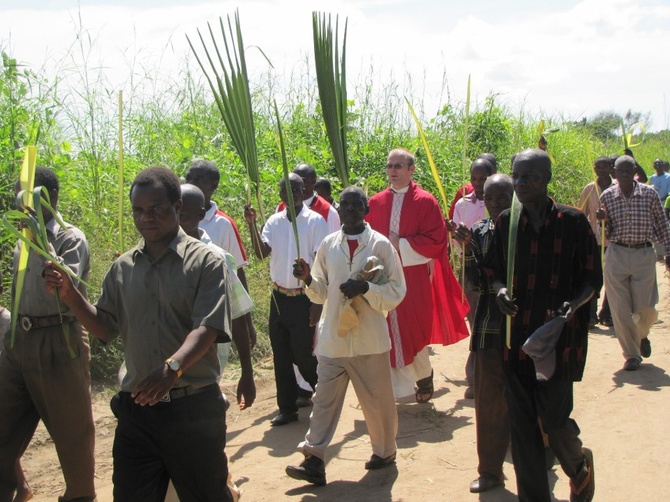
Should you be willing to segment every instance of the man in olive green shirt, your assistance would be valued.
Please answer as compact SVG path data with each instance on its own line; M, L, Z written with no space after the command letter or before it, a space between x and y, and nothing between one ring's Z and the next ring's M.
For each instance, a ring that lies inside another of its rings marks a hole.
M95 306L87 302L69 283L69 279L52 265L47 270L47 288L52 291L58 287L62 299L93 335L107 342L119 334L123 341L127 371L121 383L121 391L112 400L112 409L118 420L114 445L114 499L126 501L164 501L169 479L173 483L181 500L230 501L231 496L226 484L228 471L225 453L225 402L218 386L219 368L215 343L230 341L230 306L226 290L227 272L223 259L202 243L188 236L180 229L178 215L182 205L179 178L167 168L153 167L141 172L132 183L130 195L135 226L143 237L138 246L119 257L109 270L103 282L102 295Z

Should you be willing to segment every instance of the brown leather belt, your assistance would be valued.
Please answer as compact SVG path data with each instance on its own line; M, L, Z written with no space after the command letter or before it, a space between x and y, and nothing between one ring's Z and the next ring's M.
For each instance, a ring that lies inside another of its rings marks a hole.
M629 244L617 242L612 243L614 244L621 247L632 249L639 249L652 247L652 243L650 242L646 242L633 244Z
M58 315L35 317L37 316L30 317L32 316L19 315L18 322L22 329L27 332L33 330L45 328L74 322L76 318L72 316Z

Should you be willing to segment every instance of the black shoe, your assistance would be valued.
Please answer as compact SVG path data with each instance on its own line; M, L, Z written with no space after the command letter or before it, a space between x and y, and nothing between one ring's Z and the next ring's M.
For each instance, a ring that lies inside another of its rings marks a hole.
M296 401L296 406L299 408L303 408L307 407L312 406L313 402L312 404L311 394L309 395L299 395Z
M280 426L285 425L289 423L298 421L298 413L296 412L292 413L288 413L280 412L277 416L273 418L270 422L271 426Z
M627 371L634 371L639 369L641 364L640 360L636 358L628 358L624 364L623 369Z
M321 459L313 455L308 455L302 463L298 466L287 466L285 471L288 476L294 479L303 480L316 485L322 486L326 484L325 466L325 462Z
M640 343L640 350L642 357L647 358L651 356L652 351L650 342L648 338L643 338Z
M385 458L380 457L375 454L373 454L370 458L365 464L365 469L369 470L380 469L395 464L396 460L396 453L393 454Z
M479 493L488 491L498 487L504 486L504 481L500 478L498 478L489 474L483 474L471 483L469 489L471 493Z

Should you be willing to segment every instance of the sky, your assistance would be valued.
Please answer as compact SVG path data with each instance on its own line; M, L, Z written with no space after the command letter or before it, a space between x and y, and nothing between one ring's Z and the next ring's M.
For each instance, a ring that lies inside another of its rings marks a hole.
M44 68L51 76L76 63L76 54L87 53L90 67L103 67L111 89L127 87L131 72L135 81L176 81L188 58L195 69L185 35L191 36L239 8L245 45L259 47L273 64L273 74L278 82L290 82L312 57L311 11L315 9L348 18L347 65L349 95L365 81L374 80L379 86L395 80L400 100L408 91L422 100L425 114L432 117L445 102L461 103L465 100L467 81L470 75L473 106L482 106L490 94L514 112L560 120L576 120L609 110L623 115L629 109L651 115L648 130L670 129L670 0L318 0L267 0L227 2L123 0L21 0L0 0L0 48L34 70ZM258 50L247 50L252 80L268 72L268 63Z

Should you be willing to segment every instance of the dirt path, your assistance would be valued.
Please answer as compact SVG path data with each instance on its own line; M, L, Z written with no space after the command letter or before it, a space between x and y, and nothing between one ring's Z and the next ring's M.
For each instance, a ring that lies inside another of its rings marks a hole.
M300 463L301 455L294 450L308 427L309 409L300 410L300 422L277 428L269 427L269 419L275 415L274 387L270 371L261 368L258 400L251 409L241 412L231 407L228 425L228 451L233 477L243 491L243 502L288 500L303 501L488 501L502 502L518 500L510 454L504 469L507 479L506 487L477 496L469 493L468 485L477 476L473 401L462 399L465 386L463 368L467 353L467 341L456 346L436 347L432 359L435 370L436 394L430 405L399 404L398 467L368 472L362 466L371 453L362 415L353 392L349 391L338 430L327 455L327 487L312 487L288 478L284 472L285 465ZM667 490L663 480L670 469L670 378L664 368L670 368L670 340L667 336L670 317L668 281L659 265L660 316L650 335L654 353L637 372L623 372L621 351L612 329L591 330L588 362L583 382L575 385L575 418L580 426L584 443L593 449L595 456L597 501L662 500ZM24 466L38 501L54 500L64 487L52 442L41 425L26 454ZM97 431L97 488L100 502L111 501L111 449L115 423L108 406L109 393L96 395L95 412ZM567 477L556 467L549 475L557 501L570 499ZM228 395L233 395L234 383L230 381L223 385Z

